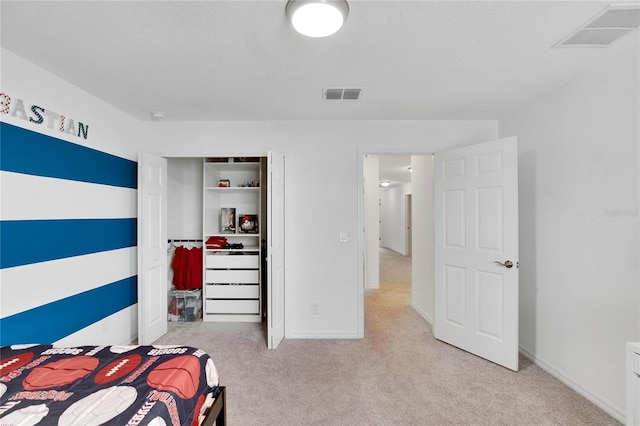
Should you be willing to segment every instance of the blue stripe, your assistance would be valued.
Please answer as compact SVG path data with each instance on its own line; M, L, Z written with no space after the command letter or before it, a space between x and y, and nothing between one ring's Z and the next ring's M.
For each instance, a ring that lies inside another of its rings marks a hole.
M136 162L93 149L28 130L0 121L0 170L32 175L56 178L130 188L136 189L137 185L137 166Z
M16 220L0 221L0 269L82 255L136 246L137 236L137 218L118 218L116 219L75 219L53 220Z
M0 319L0 345L7 345L27 343L53 343L125 308L137 303L137 275L94 289Z

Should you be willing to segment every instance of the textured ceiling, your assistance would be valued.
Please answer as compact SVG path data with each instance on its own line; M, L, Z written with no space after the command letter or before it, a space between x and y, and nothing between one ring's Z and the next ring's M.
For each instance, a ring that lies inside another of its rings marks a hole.
M285 18L285 1L42 1L1 1L1 45L141 120L151 120L150 111L164 111L168 120L351 120L500 119L571 79L581 72L638 46L639 30L604 49L554 49L550 47L602 10L608 2L594 1L378 1L350 0L350 14L344 27L336 35L321 39L306 38L294 32ZM322 90L326 87L364 87L364 93L359 101L323 101Z

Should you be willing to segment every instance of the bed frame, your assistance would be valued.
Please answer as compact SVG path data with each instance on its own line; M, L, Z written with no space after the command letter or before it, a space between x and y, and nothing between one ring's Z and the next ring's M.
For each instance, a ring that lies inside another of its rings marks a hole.
M215 398L214 402L208 410L201 426L227 426L226 417L226 386L220 386L219 391Z

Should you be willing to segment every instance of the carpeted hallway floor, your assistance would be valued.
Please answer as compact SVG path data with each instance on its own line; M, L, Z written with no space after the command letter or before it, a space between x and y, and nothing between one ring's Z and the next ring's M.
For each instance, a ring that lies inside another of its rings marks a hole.
M614 419L525 358L521 358L521 370L516 373L433 339L430 325L410 307L411 259L382 248L380 260L381 290L367 290L365 298L365 338L360 340L284 340L277 350L267 351L261 324L199 323L169 323L170 332L155 343L160 344L180 344L200 347L212 355L218 368L221 384L227 386L228 398L227 412L230 425L571 425L618 425Z

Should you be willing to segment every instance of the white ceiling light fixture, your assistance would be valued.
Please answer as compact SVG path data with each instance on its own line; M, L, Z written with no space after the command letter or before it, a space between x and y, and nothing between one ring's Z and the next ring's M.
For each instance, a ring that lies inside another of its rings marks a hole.
M349 11L349 7L346 0L289 0L286 7L286 13L294 28L300 33L309 37L325 37L333 34L338 31L346 20Z
M386 187L390 186L391 182L388 180L382 180L384 181L380 181L379 184L382 187Z

